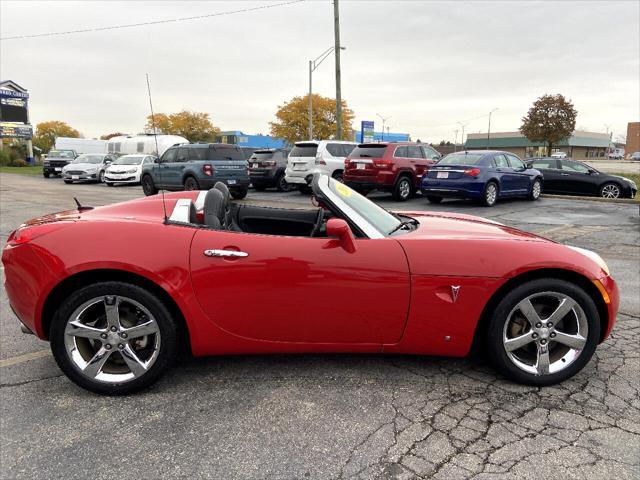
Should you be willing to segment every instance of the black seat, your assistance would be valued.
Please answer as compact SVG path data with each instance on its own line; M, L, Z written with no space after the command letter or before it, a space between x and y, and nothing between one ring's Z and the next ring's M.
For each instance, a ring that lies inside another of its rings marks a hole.
M212 188L206 193L204 204L204 224L215 229L222 229L226 227L225 222L225 211L224 196L218 189Z
M230 192L226 184L220 182L216 182L213 188L216 189L222 193L224 201L224 227L229 230L234 231L240 231L240 229L236 223L233 219L233 213L232 206L230 202Z

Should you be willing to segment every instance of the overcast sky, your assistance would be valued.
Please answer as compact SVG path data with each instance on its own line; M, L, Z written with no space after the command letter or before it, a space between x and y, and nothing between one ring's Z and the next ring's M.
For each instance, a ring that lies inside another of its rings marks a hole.
M604 132L608 123L615 136L626 133L627 122L640 120L640 1L575 2L341 1L342 69L343 97L356 114L356 122L374 119L379 130L379 114L390 117L391 131L405 132L424 141L453 140L457 122L483 116L469 123L465 132L487 132L487 112L498 107L492 118L492 131L514 131L533 101L544 93L561 93L573 101L578 111L577 127ZM222 129L267 134L278 105L308 91L308 62L333 44L333 8L331 0L310 0L299 3L232 15L158 25L57 36L5 41L0 42L0 78L13 80L29 90L32 123L55 119L66 121L89 138L116 131L135 133L142 131L149 110L144 73L150 73L155 111L168 113L185 109L208 112L214 124ZM1 37L118 25L223 12L282 2L213 1L209 2L21 2L1 0L0 5ZM330 57L314 72L314 93L335 96L334 59Z

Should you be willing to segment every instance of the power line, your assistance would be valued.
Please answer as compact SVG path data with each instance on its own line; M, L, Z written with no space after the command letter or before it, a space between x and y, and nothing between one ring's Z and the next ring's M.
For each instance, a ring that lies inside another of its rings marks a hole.
M220 16L224 16L229 15L273 8L304 2L306 0L292 0L275 4L265 5L237 10L214 13L202 15L162 20L112 26L91 28L57 32L42 33L38 34L13 36L0 38L0 41L23 39L58 36L73 34L95 32L137 27L196 20Z

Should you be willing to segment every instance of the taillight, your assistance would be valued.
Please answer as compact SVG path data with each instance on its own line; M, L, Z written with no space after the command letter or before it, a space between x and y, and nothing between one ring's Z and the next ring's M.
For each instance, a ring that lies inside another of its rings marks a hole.
M463 173L463 175L467 176L476 177L481 173L481 170L477 168L473 168L471 169L466 169Z
M54 222L31 226L21 227L12 232L7 239L7 244L11 246L16 246L30 242L36 238L55 230L66 226L70 226L73 222Z
M208 176L213 176L214 172L214 168L209 164L205 164L202 168L203 173Z
M317 157L316 156L315 163L317 165L326 165L326 163L324 159Z
M344 163L345 168L347 168L349 166L350 162L351 161L347 158L345 158Z
M375 159L374 161L373 159L373 164L376 168L381 169L391 170L393 167L393 162L392 160L384 159Z

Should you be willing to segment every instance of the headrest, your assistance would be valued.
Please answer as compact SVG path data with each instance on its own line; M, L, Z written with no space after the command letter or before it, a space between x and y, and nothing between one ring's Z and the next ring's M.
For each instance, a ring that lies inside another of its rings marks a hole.
M228 189L227 185L221 182L216 182L213 188L219 190L223 195L223 197L226 203L225 205L228 204L230 195L229 189Z
M204 203L204 221L205 225L215 228L221 228L224 222L225 216L225 204L223 194L218 189L212 188L207 192Z

